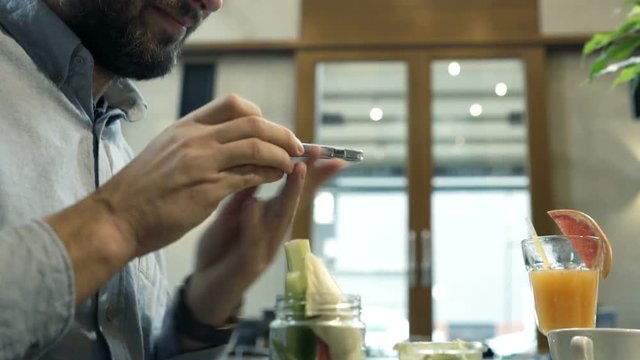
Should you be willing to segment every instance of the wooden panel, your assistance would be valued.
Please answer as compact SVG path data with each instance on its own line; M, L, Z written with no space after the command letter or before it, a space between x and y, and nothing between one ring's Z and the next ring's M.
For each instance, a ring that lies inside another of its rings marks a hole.
M433 275L431 271L425 273L422 268L426 262L432 263L432 259L424 259L423 256L431 257L432 249L424 234L428 235L431 229L431 180L432 176L431 155L431 143L430 100L431 86L430 73L427 59L424 55L419 53L411 58L409 73L409 142L408 171L409 221L410 228L416 235L415 264L423 264L416 267L416 285L410 289L410 334L413 339L431 339L433 324L432 291L431 287ZM424 280L423 276L432 277Z
M181 57L189 61L195 60L210 63L212 58L222 55L237 54L249 55L254 54L260 55L269 54L289 54L293 55L299 51L308 50L326 51L331 49L336 50L353 50L353 46L349 44L339 44L327 45L308 43L303 43L299 41L292 41L288 42L241 42L184 44ZM456 47L465 46L479 47L477 45L506 47L515 46L544 46L550 50L563 49L580 50L585 42L589 41L589 36L548 36L524 39L508 40L495 39L491 41L486 41L481 44L472 42L456 41ZM439 48L450 44L370 44L358 44L358 50L398 50L405 51L411 49L418 51L426 49Z
M186 43L182 49L183 54L194 54L211 53L211 55L216 55L222 53L247 53L247 52L260 54L269 53L291 53L300 47L300 41L288 41L274 42L270 41L254 42L241 41L239 42L234 42L218 43L214 42L206 43Z
M296 91L298 100L296 105L295 132L299 139L304 142L313 142L315 122L314 116L315 112L315 71L316 61L314 57L304 53L299 53L296 57L297 74L296 79ZM292 238L311 238L311 221L312 217L311 204L303 209L302 207L298 208L293 224L292 233Z
M538 16L537 1L532 0L348 0L303 0L303 9L301 37L304 44L350 44L355 45L378 44L456 44L510 42L528 41L538 37Z
M547 216L546 211L552 209L552 197L550 171L550 161L548 135L546 95L547 91L546 58L545 50L540 48L527 51L525 57L527 61L527 69L526 73L528 97L527 95L530 166L530 187L532 210L532 220L538 233L543 234L553 234L555 228L551 219ZM539 353L547 353L549 349L548 338L538 331L537 336Z
M554 234L555 226L546 212L552 208L552 197L550 173L550 161L548 135L546 94L547 90L546 59L545 49L531 49L525 52L527 89L528 93L527 100L529 144L530 172L530 186L532 210L532 220L538 232L542 234Z
M420 286L409 289L410 299L409 307L410 319L410 339L417 341L430 341L432 336L433 313L432 312L433 300L430 286L429 287Z

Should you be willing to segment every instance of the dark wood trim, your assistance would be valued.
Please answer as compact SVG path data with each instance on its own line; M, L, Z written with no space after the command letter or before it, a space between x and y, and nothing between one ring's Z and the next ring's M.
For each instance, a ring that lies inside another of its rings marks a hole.
M539 233L550 234L555 231L554 223L546 213L552 207L552 195L550 173L550 158L549 151L547 115L547 62L545 49L530 49L525 52L524 57L527 63L526 74L528 96L527 97L530 170L530 185L532 209L532 219Z
M301 141L306 142L313 142L315 135L315 72L316 60L313 54L303 53L296 54L296 90L297 97L294 126L296 134ZM307 207L298 209L292 227L292 237L311 239L312 207L310 203Z
M188 43L184 44L182 51L187 54L196 53L217 53L222 52L226 53L231 52L291 52L300 48L301 42L297 40L293 40L291 41L258 41L236 42L208 42Z
M548 134L547 93L547 59L545 49L532 49L525 52L525 57L527 64L526 74L528 97L527 95L530 171L530 194L532 209L532 220L538 233L545 234L554 234L554 225L546 212L552 208L552 200L550 160ZM546 354L549 350L547 338L538 331L537 337L538 343L538 351Z
M484 43L488 41L518 41L537 37L539 33L538 25L539 21L537 2L529 0L396 0L367 0L364 7L361 0L307 0L302 2L301 39L309 43L331 45L345 44L350 45L390 43L407 45L414 44L436 43L440 45L462 41L468 43Z
M332 45L313 43L306 43L302 41L256 42L199 43L186 43L183 48L183 56L215 56L233 54L293 54L299 51L393 51L419 50L435 48L440 49L465 47L466 48L505 47L505 48L514 47L542 46L553 49L560 48L581 48L585 42L589 39L590 35L577 35L573 36L555 36L539 37L514 41L494 40L480 43L459 41L455 42L430 42L406 44L396 43L359 44L355 45L345 44L336 44Z
M414 257L415 264L431 263L432 248L425 249L429 244L423 243L426 239L421 234L430 236L431 224L431 196L424 196L431 194L432 161L431 156L431 110L429 101L431 90L431 77L428 61L423 52L417 52L410 57L408 83L409 89L408 160L407 178L408 182L409 228L416 236L416 247ZM423 279L424 274L421 266L416 266L416 286L410 289L410 334L412 338L430 339L433 331L432 274L430 279ZM422 258L428 255L429 259Z

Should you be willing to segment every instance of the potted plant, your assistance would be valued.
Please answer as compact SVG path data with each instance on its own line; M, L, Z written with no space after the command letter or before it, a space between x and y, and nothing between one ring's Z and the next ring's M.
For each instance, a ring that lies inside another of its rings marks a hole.
M614 30L610 32L601 33L597 33L583 46L583 55L599 54L592 64L589 73L589 78L592 79L607 74L617 73L617 77L613 81L614 85L626 83L637 78L640 73L640 56L636 55L636 51L640 46L640 0L627 0L632 6L626 20Z

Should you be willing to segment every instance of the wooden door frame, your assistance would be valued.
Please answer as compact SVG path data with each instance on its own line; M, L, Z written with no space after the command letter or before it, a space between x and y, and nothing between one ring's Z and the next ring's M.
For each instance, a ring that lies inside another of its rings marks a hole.
M525 65L526 94L527 98L527 122L529 169L532 220L539 233L552 233L554 228L552 222L546 213L552 207L552 197L550 175L550 161L548 137L547 110L547 79L546 50L544 46L524 46L520 47L493 47L446 48L426 50L421 54L424 62L440 59L451 59L518 58L522 59ZM431 113L430 108L425 115L428 123L431 123Z
M430 102L431 80L429 62L438 59L520 58L524 61L527 93L527 115L531 209L533 221L540 233L551 233L552 225L546 214L551 205L551 194L546 102L546 51L542 45L516 47L454 47L426 48L359 50L330 49L316 50L299 50L296 54L297 75L296 79L297 97L295 128L297 134L302 141L313 142L315 127L315 68L317 63L323 61L406 61L408 68L408 151L407 169L409 212L409 231L413 234L427 236L416 236L416 248L412 256L415 264L431 264L431 245L429 232L431 228L431 212L430 197L423 194L431 194L432 162L430 146L423 146L425 138L431 139L431 106ZM431 268L425 269L421 266L416 266L413 274L416 285L409 288L409 307L410 335L415 338L431 338L433 322L431 284ZM292 231L292 237L311 238L311 207L299 209ZM546 349L546 339L539 337L540 349Z
M411 234L420 234L420 229L428 229L430 218L428 213L429 205L424 197L418 196L426 190L430 192L430 174L422 174L419 170L426 163L430 169L430 147L419 146L425 133L429 133L430 129L417 119L424 116L421 112L420 100L428 96L429 87L424 87L420 52L415 50L373 50L371 51L301 51L296 54L297 74L297 93L298 99L295 124L296 133L302 141L313 141L315 126L315 67L318 62L327 61L404 61L407 65L408 97L407 101L408 111L408 151L410 155L406 164L408 185L407 189L410 217L408 227ZM431 290L420 285L424 282L418 267L413 267L409 276L415 281L409 290L409 313L410 333L420 335L430 334L432 325L431 310ZM292 231L292 237L309 238L311 233L311 207L299 209ZM413 259L413 264L421 264L422 243L416 237L414 252L409 254ZM427 214L427 216L421 216L417 214Z
M554 225L545 212L551 209L553 196L551 188L550 151L548 139L547 86L547 49L541 45L534 46L488 47L444 48L427 50L421 54L423 64L437 59L510 58L521 58L525 65L526 94L527 102L527 124L529 169L529 188L532 220L538 232L544 234L553 234ZM546 336L537 332L537 345L539 353L547 353L549 349ZM426 102L428 109L424 115L427 123L432 124L430 102ZM430 85L430 78L425 82Z

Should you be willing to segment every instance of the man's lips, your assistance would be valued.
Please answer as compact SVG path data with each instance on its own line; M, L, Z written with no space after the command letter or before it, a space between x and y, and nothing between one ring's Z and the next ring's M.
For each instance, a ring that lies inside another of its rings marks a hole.
M156 6L155 9L167 18L175 22L176 24L185 28L188 28L194 25L195 21L188 17L180 16L176 15L169 10L161 7Z

